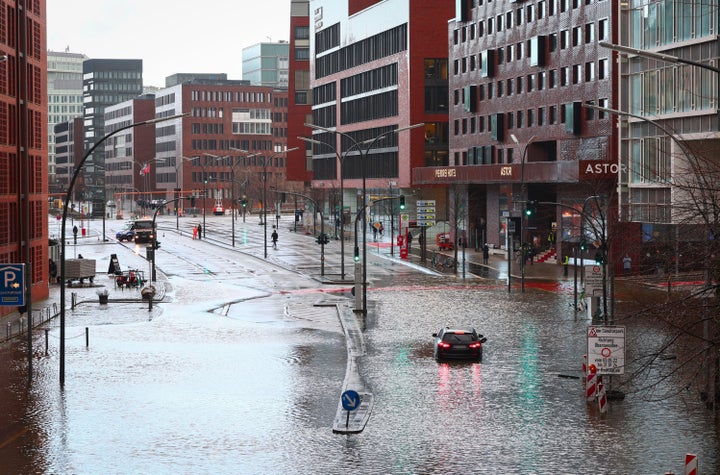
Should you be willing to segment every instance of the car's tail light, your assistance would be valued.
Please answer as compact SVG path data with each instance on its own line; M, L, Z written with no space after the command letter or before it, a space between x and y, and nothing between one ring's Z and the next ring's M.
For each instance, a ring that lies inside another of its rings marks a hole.
M474 342L469 345L469 348L474 349L476 349L481 348L481 344L478 340L478 342Z
M442 348L447 349L451 347L451 344L448 343L443 341L439 341L441 342L438 342L438 347Z

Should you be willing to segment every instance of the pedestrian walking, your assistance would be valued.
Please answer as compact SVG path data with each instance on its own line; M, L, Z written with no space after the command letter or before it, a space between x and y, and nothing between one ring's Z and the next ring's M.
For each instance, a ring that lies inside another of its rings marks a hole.
M624 274L628 276L631 272L632 260L629 255L626 254L623 259L623 266Z
M408 251L410 251L413 238L413 236L411 232L408 232L407 241L407 247Z
M378 223L374 224L376 225L372 225L373 237L374 241L377 241L378 228L376 224Z
M562 262L564 274L565 277L568 277L569 271L569 256L567 255L565 255Z
M483 260L483 264L487 265L489 262L489 247L487 243L485 243L482 250Z
M273 248L277 248L278 234L276 229L273 229L273 231L271 235L272 245Z
M197 237L200 241L202 238L202 227L199 223L197 226Z

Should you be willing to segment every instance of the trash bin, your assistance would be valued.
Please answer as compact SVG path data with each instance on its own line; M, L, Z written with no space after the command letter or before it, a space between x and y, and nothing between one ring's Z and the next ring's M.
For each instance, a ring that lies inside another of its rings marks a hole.
M99 299L99 303L102 305L104 304L108 304L109 298L109 294L107 290L106 289L98 292Z

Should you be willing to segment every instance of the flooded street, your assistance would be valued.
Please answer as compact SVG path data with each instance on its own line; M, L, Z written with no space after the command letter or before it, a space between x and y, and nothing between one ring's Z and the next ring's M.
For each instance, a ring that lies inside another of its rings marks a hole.
M367 353L359 359L362 376L374 395L375 404L364 432L347 436L331 432L348 360L345 341L334 307L316 305L350 298L346 288L328 285L226 249L204 255L201 243L168 235L163 239L162 270L170 280L167 297L150 313L144 303L117 303L110 312L94 302L82 305L67 315L67 381L62 391L58 383L58 321L49 322L49 355L42 330L35 332L35 375L30 386L25 376L25 356L21 339L0 347L0 395L0 473L87 473L412 474L450 473L587 474L643 474L682 473L685 453L698 453L700 473L718 473L720 447L711 414L693 394L651 402L643 394L629 391L624 401L611 402L607 415L585 401L580 376L588 321L575 315L571 307L572 294L535 289L509 294L505 284L424 274L409 267L376 260L369 269L372 276L368 315L360 321ZM445 325L472 325L487 337L482 363L438 363L433 359L432 334ZM636 321L628 334L643 334L649 349L656 333ZM181 248L191 252L174 260ZM89 328L89 347L85 343L85 327Z

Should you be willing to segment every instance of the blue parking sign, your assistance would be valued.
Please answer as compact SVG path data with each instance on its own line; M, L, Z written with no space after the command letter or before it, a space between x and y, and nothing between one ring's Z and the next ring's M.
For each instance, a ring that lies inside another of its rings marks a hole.
M9 264L0 266L0 306L25 306L25 287L24 282L25 268L25 264Z

